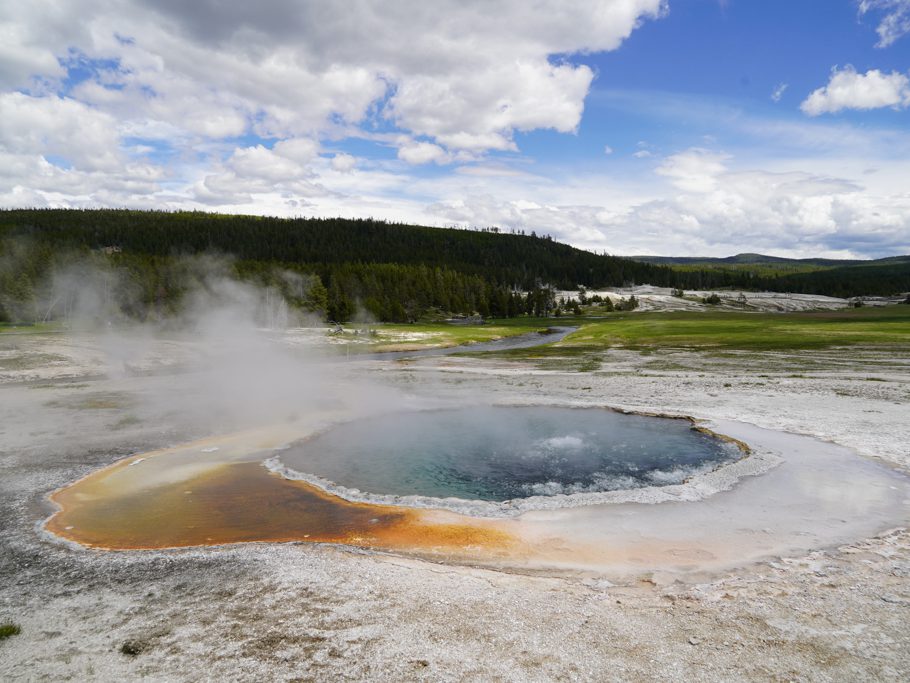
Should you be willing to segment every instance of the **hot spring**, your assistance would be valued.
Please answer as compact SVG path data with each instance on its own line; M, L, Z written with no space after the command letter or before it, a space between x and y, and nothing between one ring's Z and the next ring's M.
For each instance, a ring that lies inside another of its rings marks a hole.
M732 421L712 420L712 428L751 445L749 458L733 443L694 428L690 420L628 415L601 408L473 406L468 408L375 414L324 428L338 413L309 415L306 422L281 424L209 438L158 451L130 456L54 492L50 498L59 509L46 522L48 532L90 548L155 549L248 542L319 542L406 553L439 561L517 568L595 571L620 577L658 570L691 575L845 543L907 522L908 479L836 445Z
M598 408L484 406L387 414L340 424L297 443L280 455L283 466L344 496L356 498L362 493L398 500L409 497L501 502L538 496L585 494L681 483L693 475L708 471L743 455L736 446L694 428L689 420L629 414Z

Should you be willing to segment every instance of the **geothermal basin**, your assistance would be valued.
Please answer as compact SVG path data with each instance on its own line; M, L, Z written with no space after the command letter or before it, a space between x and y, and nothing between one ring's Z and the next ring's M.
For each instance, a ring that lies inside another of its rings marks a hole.
M680 578L848 542L907 522L910 485L906 477L837 445L728 420L696 425L688 419L625 414L598 406L476 406L352 416L314 414L296 422L214 438L125 459L51 495L59 509L45 525L54 535L88 547L111 549L167 548L245 542L328 542L412 555L437 561L534 571L582 572L615 577L666 575Z
M290 447L278 456L285 475L306 479L347 499L448 508L458 511L481 510L494 515L497 511L552 507L556 495L561 505L588 500L580 495L680 483L745 455L742 447L694 427L691 421L591 408L575 408L555 406L476 406L451 409L399 412L339 424ZM509 505L471 505L480 501Z

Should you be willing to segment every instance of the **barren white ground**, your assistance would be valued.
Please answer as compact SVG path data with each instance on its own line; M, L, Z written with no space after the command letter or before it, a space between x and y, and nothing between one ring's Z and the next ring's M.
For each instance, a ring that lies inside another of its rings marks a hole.
M167 365L193 349L176 341L154 348L161 365L118 374L105 367L103 345L92 338L2 337L0 414L0 618L20 623L22 634L0 642L0 673L8 680L397 680L905 680L910 676L910 535L902 525L873 537L681 583L660 575L643 575L616 585L596 575L527 575L445 565L336 547L256 544L162 552L97 552L70 548L46 538L37 527L49 512L47 492L119 457L209 434L217 425L199 422L194 414L142 399L179 385L180 373ZM671 351L646 355L620 350L605 351L597 371L543 370L533 364L449 357L405 363L376 361L352 363L340 372L367 375L417 400L483 396L490 401L585 400L623 408L687 414L708 419L734 420L829 440L905 472L910 471L910 358L905 350L833 349L813 352L709 355ZM124 641L134 641L139 655L121 654Z

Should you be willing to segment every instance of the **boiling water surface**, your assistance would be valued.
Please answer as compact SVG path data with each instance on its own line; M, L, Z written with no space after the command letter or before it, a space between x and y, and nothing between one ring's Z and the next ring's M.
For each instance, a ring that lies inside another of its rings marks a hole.
M330 481L347 488L375 494L502 501L531 496L595 492L680 483L696 472L707 471L742 454L736 447L693 429L687 420L624 414L600 408L520 407L483 407L397 413L342 424L293 446L280 457L289 468Z

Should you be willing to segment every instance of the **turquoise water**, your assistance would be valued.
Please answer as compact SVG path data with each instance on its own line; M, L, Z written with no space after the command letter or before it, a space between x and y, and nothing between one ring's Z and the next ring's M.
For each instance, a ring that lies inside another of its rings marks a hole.
M282 454L281 460L292 469L325 479L350 489L376 494L501 501L532 496L604 491L680 483L696 472L709 470L740 455L737 448L694 430L686 420L623 414L598 408L520 407L485 407L397 413L342 424L297 444Z

